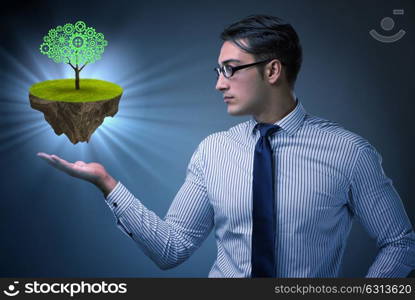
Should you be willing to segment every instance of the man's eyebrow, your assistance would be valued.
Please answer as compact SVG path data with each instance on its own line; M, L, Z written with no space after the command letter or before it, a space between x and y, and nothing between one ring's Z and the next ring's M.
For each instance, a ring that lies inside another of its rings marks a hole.
M230 62L242 62L240 60L236 59L226 59L228 60L222 61L222 65L226 64Z

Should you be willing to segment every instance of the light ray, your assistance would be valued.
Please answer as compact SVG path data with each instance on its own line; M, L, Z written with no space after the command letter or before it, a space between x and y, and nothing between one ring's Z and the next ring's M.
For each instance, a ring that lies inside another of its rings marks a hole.
M9 150L13 147L19 147L22 145L21 144L25 143L34 137L48 130L48 128L43 124L38 124L30 127L31 128L25 127L19 134L15 134L10 137L9 137L6 142L5 140L4 143L0 137L0 153L5 152Z
M42 80L36 76L31 70L26 67L20 62L13 55L9 54L6 50L1 47L0 48L0 55L5 58L6 58L6 61L10 63L13 68L13 70L18 70L20 75L26 77L29 81L30 82L38 82Z
M127 135L121 131L118 132L117 135L114 134L109 130L102 129L102 134L108 138L107 140L118 148L130 158L135 162L136 168L142 168L146 173L151 175L152 177L156 179L161 183L167 188L166 182L163 179L161 175L154 171L154 167L152 165L149 161L145 159L140 159L136 157L146 157L146 155L138 155L143 152L144 146L142 143L138 143L130 139L128 135ZM132 146L128 147L124 141L128 141L128 144ZM146 151L151 152L152 151Z

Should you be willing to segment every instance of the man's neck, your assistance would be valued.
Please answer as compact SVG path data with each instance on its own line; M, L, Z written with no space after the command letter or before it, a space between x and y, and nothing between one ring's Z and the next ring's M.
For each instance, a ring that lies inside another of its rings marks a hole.
M273 124L280 120L290 113L290 112L294 110L296 106L296 98L293 92L289 90L289 92L274 95L273 99L269 101L269 103L260 113L252 115L258 123L262 123Z

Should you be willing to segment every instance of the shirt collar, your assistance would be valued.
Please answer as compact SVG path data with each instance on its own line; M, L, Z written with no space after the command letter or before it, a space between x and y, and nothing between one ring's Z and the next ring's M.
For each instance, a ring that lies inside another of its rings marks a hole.
M296 101L296 105L294 109L290 113L280 120L274 123L274 125L278 125L282 130L286 132L291 136L295 134L301 126L304 121L304 118L306 114L306 111L301 103L297 97ZM254 134L258 123L252 115L248 125L251 133Z

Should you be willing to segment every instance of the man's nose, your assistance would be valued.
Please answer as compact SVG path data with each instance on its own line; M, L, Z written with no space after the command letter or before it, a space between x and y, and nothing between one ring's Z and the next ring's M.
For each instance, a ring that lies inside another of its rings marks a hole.
M224 91L228 89L229 89L229 83L227 79L222 75L224 74L220 74L217 79L216 86L215 85L216 90L220 91Z

